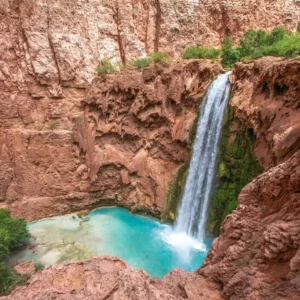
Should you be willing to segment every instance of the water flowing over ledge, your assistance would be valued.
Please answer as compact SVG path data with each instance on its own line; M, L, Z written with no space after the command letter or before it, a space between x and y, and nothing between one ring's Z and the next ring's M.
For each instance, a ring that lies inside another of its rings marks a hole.
M210 194L214 177L215 166L222 126L222 122L226 109L231 87L229 79L231 72L227 72L218 76L216 80L210 85L206 96L200 108L200 116L198 124L196 137L193 152L183 196L174 229L178 236L182 236L186 235L194 238L200 242L205 238L205 225L207 218L207 210L209 202Z

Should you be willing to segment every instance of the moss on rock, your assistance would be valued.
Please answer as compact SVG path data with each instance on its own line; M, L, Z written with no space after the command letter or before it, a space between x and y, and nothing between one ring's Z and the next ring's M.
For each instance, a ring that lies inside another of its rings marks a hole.
M186 180L188 173L189 163L184 163L178 170L173 180L170 181L168 191L166 196L165 205L164 209L162 213L161 220L163 222L169 222L173 223L177 214L177 210L179 205L179 203L182 197Z
M241 120L235 118L234 108L229 106L225 115L223 126L223 132L217 160L217 165L218 171L216 183L212 193L207 224L207 230L214 235L219 235L221 225L225 217L233 211L237 207L238 203L237 199L241 189L255 177L262 173L263 169L258 163L257 159L254 152L255 137L251 129L246 128Z

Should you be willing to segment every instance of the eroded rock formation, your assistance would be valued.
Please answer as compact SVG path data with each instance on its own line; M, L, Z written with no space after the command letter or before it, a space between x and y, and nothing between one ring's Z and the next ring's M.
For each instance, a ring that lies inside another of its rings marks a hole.
M253 130L252 134L256 137L254 151L261 165L267 170L272 167L277 165L293 155L300 147L300 89L299 85L300 75L300 59L295 59L287 60L280 58L265 57L256 61L251 61L247 63L239 63L234 67L233 80L236 79L233 85L233 96L230 103L235 110L235 115L239 120L243 120L247 128ZM233 142L236 129L233 122L231 133Z
M121 259L110 257L103 257L101 258L96 258L83 262L76 262L65 265L55 265L43 271L36 274L30 281L27 287L22 287L18 288L10 295L6 297L0 297L3 300L29 300L33 299L40 300L54 299L69 300L83 300L87 299L91 300L108 299L125 300L129 299L170 300L177 300L190 299L197 300L201 298L209 300L222 300L223 298L217 288L216 284L207 281L203 278L199 276L187 276L187 274L179 270L168 275L168 280L152 279L143 270L136 270L130 267ZM196 284L201 285L201 290L196 288Z
M299 222L300 218L300 149L293 156L283 163L269 170L254 180L243 189L239 197L239 206L233 213L226 218L222 226L222 233L213 243L211 250L200 271L201 274L220 283L225 297L232 299L295 299L299 299L300 291L299 262L300 226Z
M219 165L217 177L216 189L212 196L212 201L209 212L209 231L217 233L224 217L236 207L238 195L243 187L262 172L283 162L297 151L300 147L300 89L299 85L300 77L300 59L287 60L280 58L266 57L259 60L236 64L231 77L233 83L231 99L224 122L223 134L218 161Z
M182 163L189 159L189 132L196 117L196 113L200 100L213 77L220 72L220 67L207 61L190 61L167 68L157 64L142 71L134 69L128 70L124 73L103 76L95 79L90 89L86 90L73 87L63 87L60 99L53 98L47 86L35 84L35 95L31 89L30 80L24 82L24 88L19 92L21 82L17 81L15 87L11 81L9 87L3 87L1 117L1 152L0 170L1 178L0 189L1 201L8 205L13 214L31 220L55 214L64 213L98 205L119 204L159 213L163 207L168 184Z

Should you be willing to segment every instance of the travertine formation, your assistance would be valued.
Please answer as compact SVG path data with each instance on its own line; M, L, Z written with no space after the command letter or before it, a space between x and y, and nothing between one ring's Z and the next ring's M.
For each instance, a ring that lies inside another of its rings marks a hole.
M3 300L48 300L52 299L63 300L97 300L101 299L124 300L131 299L144 300L178 300L189 299L196 300L200 299L213 300L222 300L223 298L217 289L217 285L199 276L193 275L188 276L186 273L180 270L176 270L169 274L165 280L155 279L151 279L143 270L136 270L130 267L121 259L105 256L107 257L96 258L83 262L76 262L65 265L55 265L41 272L39 272L29 281L28 286L17 288L10 296L4 297L0 297ZM201 285L201 290L197 289L197 285Z
M110 259L106 262L100 259L82 263L75 263L65 266L54 266L34 276L26 287L19 288L9 297L3 299L50 299L55 296L59 299L75 298L84 300L83 295L107 299L128 299L132 296L141 299L220 299L287 299L299 299L300 287L299 270L300 218L300 159L298 122L299 106L299 80L300 74L299 59L289 60L266 58L254 62L241 63L236 66L232 76L233 92L230 104L235 108L235 113L248 127L256 138L255 150L266 171L243 189L239 197L239 207L225 219L220 237L215 240L208 256L199 272L189 273L176 270L167 275L163 281L150 279L141 271L134 270L118 260ZM163 127L166 119L176 128L175 124L195 109L195 99L190 92L197 91L202 78L210 78L212 70L219 71L217 66L206 62L193 61L173 67L169 72L158 65L140 72L130 71L127 75L131 88L124 82L122 74L109 76L96 79L83 102L84 113L76 117L75 124L74 146L78 154L78 160L83 166L77 167L77 173L93 187L93 176L97 175L106 162L115 164L120 173L120 179L125 180L134 187L132 176L122 175L124 167L121 152L132 153L126 139L134 137L130 128L141 135L153 133L158 139L149 139L149 143L166 145L174 142L166 136L163 143L158 134ZM148 106L150 113L141 114L139 109L147 90L155 82L160 95L165 95L169 90L169 97L163 99L171 99L169 106L155 102ZM168 78L189 78L186 82L193 82L189 90L189 96L180 102L185 105L187 112L176 110L176 101L183 85L178 84L162 84ZM51 209L56 202L46 197L43 210L39 210L38 201L34 201L31 216ZM23 201L16 201L11 207L16 213L19 209L25 215L29 212L28 207L22 208ZM175 144L180 141L181 131L170 130L168 135L176 137ZM69 199L75 208L85 201L74 198ZM141 150L160 156L164 153L158 149L152 153L146 146ZM125 110L115 110L118 95L122 95L120 105ZM144 96L138 96L140 81L144 82ZM61 198L61 205L68 207L68 197ZM232 128L230 139L234 141L236 128ZM110 175L115 171L109 170L105 183L109 183ZM123 148L116 138L120 136L124 141ZM109 147L103 149L103 143L98 143L102 138ZM118 278L118 282L108 280L106 276L110 278ZM129 164L129 170L133 170L134 164ZM22 144L16 140L17 149ZM212 284L206 280L213 280L217 285ZM145 182L142 175L139 183ZM172 86L170 90L161 87ZM126 118L122 118L122 113L126 113ZM121 266L122 271L114 271ZM112 126L113 120L119 120ZM195 67L197 72L190 72ZM161 160L168 160L168 155ZM191 78L188 74L194 74ZM114 118L110 119L112 113Z
M176 173L181 164L189 159L189 132L195 119L198 105L213 77L220 72L220 67L207 61L190 61L174 65L171 69L157 64L143 70L129 69L123 73L111 75L105 75L95 79L90 89L66 88L61 89L63 96L58 99L51 96L47 86L35 85L39 89L38 96L32 94L29 81L26 90L19 92L18 87L10 86L2 95L1 125L0 200L9 207L13 215L32 220L52 215L75 211L101 205L123 205L137 209L159 214L163 206L169 182Z

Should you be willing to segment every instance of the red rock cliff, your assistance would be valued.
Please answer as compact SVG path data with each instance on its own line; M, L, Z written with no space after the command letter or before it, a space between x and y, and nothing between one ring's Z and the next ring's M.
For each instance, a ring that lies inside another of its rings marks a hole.
M114 63L141 57L156 49L164 50L177 57L181 56L182 51L188 44L192 44L220 46L221 41L225 36L229 35L236 39L242 35L244 31L250 28L261 29L269 29L281 25L291 30L295 31L300 20L300 2L295 0L275 0L271 1L259 0L228 1L214 0L110 0L94 1L76 0L72 1L62 0L54 0L50 2L45 0L0 0L0 42L1 80L6 80L12 79L15 83L19 81L24 82L29 73L31 80L51 86L51 93L57 97L61 97L61 86L74 86L83 87L93 79L97 65L104 56L110 57Z
M53 96L47 85L40 85L30 76L23 82L2 81L0 133L1 148L0 173L0 201L11 209L13 214L32 220L55 214L78 210L98 205L117 204L143 209L159 214L163 206L169 182L181 164L188 160L189 154L188 142L190 129L195 119L199 101L214 76L220 72L220 67L207 61L191 61L166 68L158 64L142 71L136 70L128 70L124 73L103 76L95 79L90 89L64 87L59 98Z

